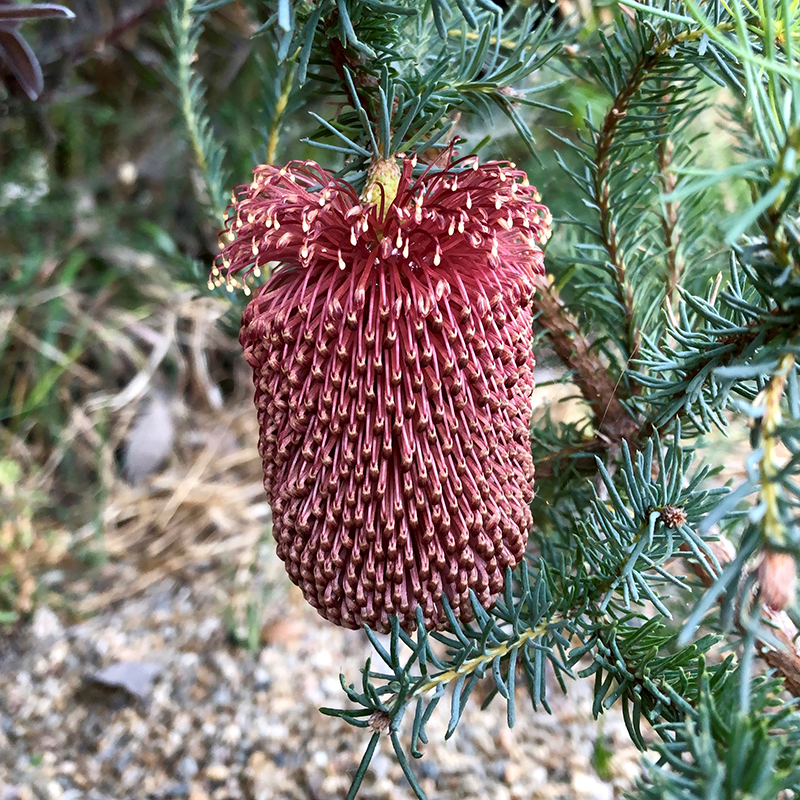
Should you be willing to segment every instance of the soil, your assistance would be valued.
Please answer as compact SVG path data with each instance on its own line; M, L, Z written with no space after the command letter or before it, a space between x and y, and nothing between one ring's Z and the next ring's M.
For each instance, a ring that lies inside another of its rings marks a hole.
M124 598L71 625L45 606L3 640L0 652L0 800L117 800L135 798L338 800L344 798L368 738L364 731L318 713L319 706L340 706L344 699L338 677L341 670L349 683L357 680L370 648L363 633L343 630L320 619L278 569L261 614L255 653L234 642L229 574L214 568L157 580L136 596ZM591 684L578 679L564 697L553 680L549 695L553 715L533 711L523 685L518 689L516 726L508 730L504 703L495 701L482 713L478 697L472 699L453 738L444 741L448 712L443 702L428 725L430 744L414 768L430 800L610 800L623 794L639 773L640 754L633 748L619 713L612 710L597 723L591 715ZM362 786L362 800L403 800L414 796L384 739ZM109 564L101 571L100 587L131 581L126 568ZM87 598L108 596L108 589L93 589L84 581ZM280 566L270 548L266 547L270 570ZM401 732L406 742L412 720L408 717Z

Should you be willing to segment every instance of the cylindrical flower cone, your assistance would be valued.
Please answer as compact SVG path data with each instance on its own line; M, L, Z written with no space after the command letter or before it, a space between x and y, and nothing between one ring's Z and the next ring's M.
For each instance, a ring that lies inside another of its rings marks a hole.
M413 158L374 166L364 197L311 162L294 162L284 168L257 167L252 184L237 189L227 223L227 242L211 282L248 287L249 277L276 267L244 311L240 340L253 371L266 492L272 508L277 551L293 581L324 617L340 625L387 631L393 614L407 630L415 626L418 606L428 629L445 627L444 597L461 620L473 618L469 590L488 608L502 589L505 571L522 559L531 523L534 472L529 441L534 359L531 344L533 276L543 271L542 244L549 235L551 217L523 172L503 163L480 164L473 157L412 177Z

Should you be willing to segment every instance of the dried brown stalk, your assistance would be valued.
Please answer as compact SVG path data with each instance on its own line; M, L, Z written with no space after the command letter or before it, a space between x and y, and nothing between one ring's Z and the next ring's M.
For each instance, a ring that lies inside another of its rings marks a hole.
M537 466L537 473L541 478L553 474L553 461L559 458L582 453L587 454L619 446L622 440L632 441L640 434L639 425L626 408L620 396L620 386L603 363L587 337L581 331L578 320L569 310L548 276L537 276L534 280L537 290L532 302L537 315L537 321L547 332L550 343L563 364L574 373L575 381L592 412L595 430L595 437L580 445L555 454L550 462L540 462Z
M785 611L777 611L764 607L761 615L770 625L770 633L781 645L781 650L763 641L756 642L757 652L767 665L783 677L786 690L795 697L800 697L800 645L798 641L799 631ZM723 536L717 541L708 544L722 569L736 557L735 548L728 539ZM717 578L697 561L690 560L689 565L706 587L710 587ZM688 551L688 547L684 546L680 549Z
M681 232L678 219L679 203L673 200L665 200L661 217L661 222L666 255L665 295L667 304L674 309L677 299L677 288L680 284L683 274L685 264L682 256L679 252L680 236ZM668 195L674 191L677 183L677 176L672 170L673 144L666 134L658 143L657 153L660 178L663 192Z

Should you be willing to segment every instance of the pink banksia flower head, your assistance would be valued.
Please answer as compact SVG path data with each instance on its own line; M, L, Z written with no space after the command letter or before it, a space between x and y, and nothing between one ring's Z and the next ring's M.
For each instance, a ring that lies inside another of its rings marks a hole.
M235 190L222 239L223 249L209 283L250 292L253 278L269 271L269 280L256 291L243 315L240 342L253 369L266 493L272 508L277 551L293 581L325 618L351 629L365 624L385 633L394 614L406 630L415 627L418 607L428 629L446 627L445 597L457 618L472 619L471 589L483 607L489 607L503 587L505 571L523 558L531 521L534 473L529 440L533 385L532 298L534 276L543 272L542 245L550 234L551 215L522 171L507 163L479 163L475 156L455 162L449 149L442 163L413 178L416 159L402 157L374 163L362 195L312 162L292 162L287 167L258 166L252 182Z

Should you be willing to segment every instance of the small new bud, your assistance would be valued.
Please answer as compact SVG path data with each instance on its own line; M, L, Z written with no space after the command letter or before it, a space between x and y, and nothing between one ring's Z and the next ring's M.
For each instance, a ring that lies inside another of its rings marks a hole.
M675 529L686 523L687 519L685 512L682 508L670 505L665 505L661 511L661 520L666 526Z
M396 197L401 175L401 170L395 158L374 161L370 167L366 184L361 198L365 204L373 204L379 207L383 196L384 212L392 203Z

